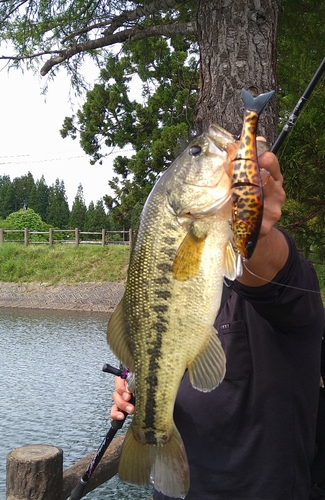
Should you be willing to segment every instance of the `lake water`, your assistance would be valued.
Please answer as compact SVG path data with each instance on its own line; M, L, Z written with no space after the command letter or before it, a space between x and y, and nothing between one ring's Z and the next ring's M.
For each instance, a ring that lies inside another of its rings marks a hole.
M111 397L114 386L113 376L102 372L102 365L107 362L118 367L118 362L107 346L105 333L108 319L106 314L57 311L23 310L0 309L0 316L0 465L0 500L5 500L5 478L6 456L13 449L24 445L36 443L49 444L63 448L64 468L69 467L89 453L96 451L110 426L109 410L112 403ZM116 475L111 480L87 495L86 499L111 500L145 500L151 495L151 488L134 487L121 482Z

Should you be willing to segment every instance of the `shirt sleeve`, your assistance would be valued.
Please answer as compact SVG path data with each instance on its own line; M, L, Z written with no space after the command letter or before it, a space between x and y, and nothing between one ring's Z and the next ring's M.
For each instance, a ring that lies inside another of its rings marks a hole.
M251 303L255 310L263 317L281 329L285 329L288 334L291 331L297 332L304 331L306 327L318 319L323 321L324 316L322 303L317 276L312 264L300 255L292 238L285 232L280 229L283 232L288 242L289 250L289 255L286 263L273 280L260 287L250 287L242 284L237 281L233 282L233 290L239 295L247 301Z

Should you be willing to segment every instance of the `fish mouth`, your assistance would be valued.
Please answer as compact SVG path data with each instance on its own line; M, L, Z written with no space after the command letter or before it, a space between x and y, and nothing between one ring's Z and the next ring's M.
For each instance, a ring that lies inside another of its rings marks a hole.
M226 130L224 128L217 124L211 124L208 130L208 135L217 147L222 150L226 152L229 144L236 144L239 138L237 135L237 137L233 135Z

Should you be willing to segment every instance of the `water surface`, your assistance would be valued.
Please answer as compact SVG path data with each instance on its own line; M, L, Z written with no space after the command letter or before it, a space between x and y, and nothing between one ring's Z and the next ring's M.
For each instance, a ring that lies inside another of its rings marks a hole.
M114 385L113 376L102 372L102 365L107 362L118 367L118 362L107 346L105 333L108 319L108 314L58 311L0 309L0 377L1 381L0 402L0 500L5 500L5 469L6 455L15 448L28 444L38 443L54 445L63 449L64 468L69 467L89 453L95 451L108 431L110 425L109 412L112 401L111 397ZM121 482L117 476L87 495L85 499L144 500L152 493L150 488L133 487Z

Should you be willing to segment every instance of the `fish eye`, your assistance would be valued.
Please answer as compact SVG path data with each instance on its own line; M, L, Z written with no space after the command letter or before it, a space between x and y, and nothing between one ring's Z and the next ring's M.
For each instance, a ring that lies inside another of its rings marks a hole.
M194 157L199 155L201 153L202 149L201 147L196 145L197 146L194 146L190 147L189 152L190 155Z

